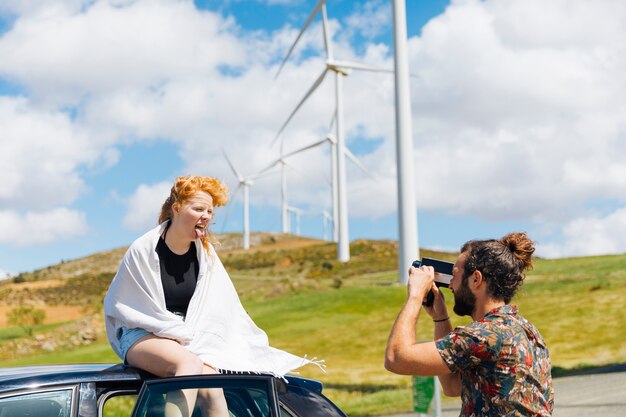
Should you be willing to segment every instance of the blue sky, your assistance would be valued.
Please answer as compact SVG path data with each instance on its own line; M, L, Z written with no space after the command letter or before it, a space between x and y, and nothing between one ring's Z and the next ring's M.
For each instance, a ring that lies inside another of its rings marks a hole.
M241 1L110 0L30 2L2 0L0 12L0 161L5 168L0 175L0 275L26 271L128 244L152 225L161 201L175 176L190 173L220 177L235 191L237 184L219 149L223 146L244 175L255 173L278 156L278 147L269 145L284 120L322 70L324 53L319 17L314 21L276 81L273 75L315 3L311 0ZM626 252L626 166L623 162L626 110L620 93L626 83L624 6L616 2L477 0L407 1L410 67L417 76L411 82L415 172L420 247L454 250L470 238L498 237L512 230L526 230L538 243L538 254L553 257ZM393 81L388 75L353 72L344 83L347 146L378 179L374 183L353 166L348 167L350 238L397 239L393 94ZM389 1L327 1L336 56L391 69L393 64ZM289 203L303 209L302 234L322 238L321 210L329 210L328 150L321 148L291 160L302 171L289 173ZM330 76L291 122L284 136L287 151L321 139L327 132L333 108L333 84ZM258 180L251 189L251 226L253 231L280 231L278 175ZM241 200L223 225L226 209L219 210L214 231L241 231Z

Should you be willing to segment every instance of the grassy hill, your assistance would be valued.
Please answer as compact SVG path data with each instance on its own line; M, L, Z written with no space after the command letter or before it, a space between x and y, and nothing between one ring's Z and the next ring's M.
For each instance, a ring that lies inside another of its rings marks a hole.
M370 415L409 410L411 406L410 378L393 375L383 369L383 355L388 332L405 298L405 288L397 285L397 243L390 241L356 241L351 244L351 261L345 264L335 261L335 245L320 241L273 234L255 234L252 240L256 245L249 253L236 248L236 236L219 237L223 242L218 251L238 290L246 308L257 324L267 332L273 345L296 353L325 359L328 366L325 376L315 366L301 369L301 375L324 380L326 393L351 415ZM620 255L538 261L514 303L518 304L524 316L539 327L551 351L555 375L574 369L626 362L626 341L621 330L626 326L624 311L626 295L626 256ZM49 311L48 322L35 328L35 338L26 338L20 329L0 327L0 366L58 362L118 361L106 343L103 331L101 308L102 298L123 253L121 249L61 264L23 275L19 282L0 283L0 311L25 303L35 304ZM432 338L432 323L425 319L419 326L418 338ZM453 260L456 254L423 250L421 255ZM73 309L60 320L50 316L55 309ZM469 319L453 317L453 326L467 323Z

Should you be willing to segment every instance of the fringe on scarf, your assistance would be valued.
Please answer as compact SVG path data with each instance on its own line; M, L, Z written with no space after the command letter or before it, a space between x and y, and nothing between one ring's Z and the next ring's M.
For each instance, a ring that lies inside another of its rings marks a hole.
M252 375L250 374L259 375L270 375L276 378L281 379L287 383L288 381L285 376L274 372L268 371L251 371L253 370L241 371L231 370L219 368L214 368L219 374L228 375ZM303 358L304 362L303 366L310 364L316 365L323 373L326 373L326 367L325 360L315 357L308 359L306 353ZM291 370L290 374L296 375L300 375L300 372L292 371Z

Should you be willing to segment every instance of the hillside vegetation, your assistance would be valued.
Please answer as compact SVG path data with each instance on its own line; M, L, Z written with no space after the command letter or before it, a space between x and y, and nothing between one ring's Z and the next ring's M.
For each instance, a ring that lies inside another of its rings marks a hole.
M217 249L239 292L247 311L268 334L273 345L296 353L325 359L328 366L326 375L313 366L300 369L302 375L319 379L325 382L325 393L351 415L374 415L411 409L410 378L393 375L383 369L383 354L389 330L405 298L405 288L397 285L397 243L392 241L352 241L350 263L340 263L335 260L335 245L320 241L275 234L254 234L252 251L237 250L238 235L219 236L222 243ZM555 374L562 374L568 370L626 362L626 343L620 330L626 326L626 319L623 314L626 296L626 255L550 260L538 260L514 303L518 304L524 316L539 327L551 351ZM20 328L0 327L0 365L5 366L58 362L118 361L106 342L103 329L101 306L103 297L124 252L122 248L20 275L17 282L0 282L0 314L18 305L35 305L47 311L47 321L34 329L35 338L28 338ZM418 327L418 339L432 339L432 322L424 319ZM422 255L454 261L456 254L422 250ZM453 317L453 326L469 322L467 318ZM451 294L446 292L451 308Z

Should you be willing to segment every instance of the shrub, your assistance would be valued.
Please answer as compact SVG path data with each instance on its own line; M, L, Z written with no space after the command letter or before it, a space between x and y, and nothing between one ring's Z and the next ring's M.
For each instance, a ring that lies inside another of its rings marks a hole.
M20 327L31 337L33 333L33 327L42 323L45 318L45 311L31 306L20 306L12 309L8 312L7 319L8 324Z

